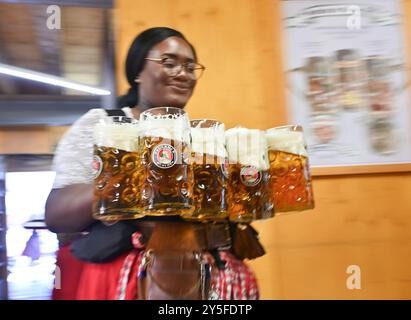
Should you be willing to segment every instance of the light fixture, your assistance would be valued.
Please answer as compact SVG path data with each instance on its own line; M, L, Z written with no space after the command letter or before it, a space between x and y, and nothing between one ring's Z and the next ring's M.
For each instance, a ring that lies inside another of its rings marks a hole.
M0 63L0 74L4 74L12 76L31 80L58 86L76 90L98 95L109 95L112 93L107 90L85 85L69 81L63 78L47 74L13 66Z

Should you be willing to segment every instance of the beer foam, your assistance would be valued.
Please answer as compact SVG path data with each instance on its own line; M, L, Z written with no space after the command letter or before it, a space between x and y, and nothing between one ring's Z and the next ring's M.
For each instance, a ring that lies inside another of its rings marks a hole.
M192 144L192 152L203 154L215 155L222 158L226 158L227 154L225 147L225 142L224 129L222 128L221 130L214 128L191 128Z
M278 129L269 129L266 134L268 146L270 150L276 150L294 154L299 155L307 156L306 146L304 137L303 132L295 131L290 131L285 128L280 128Z
M267 141L264 132L256 129L237 128L233 128L226 131L225 138L229 161L232 164L239 163L243 165L251 165L260 170L268 170Z
M94 140L97 145L102 146L115 148L130 152L137 151L139 138L139 125L130 123L116 123L110 124L98 123L94 129Z
M148 119L140 122L142 136L153 137L157 137L166 139L182 141L188 144L190 140L189 131L189 125L185 118L180 118L174 119Z

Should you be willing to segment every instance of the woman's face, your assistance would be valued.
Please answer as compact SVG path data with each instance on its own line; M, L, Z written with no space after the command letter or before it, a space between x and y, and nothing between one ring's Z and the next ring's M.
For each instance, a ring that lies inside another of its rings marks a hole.
M186 105L193 92L196 82L186 74L185 69L174 77L168 76L160 63L154 61L146 60L145 65L138 78L139 84L139 105L153 107L168 106L182 108ZM147 58L163 59L168 58L174 59L182 63L195 61L194 54L187 42L179 37L169 37L156 45L149 51Z

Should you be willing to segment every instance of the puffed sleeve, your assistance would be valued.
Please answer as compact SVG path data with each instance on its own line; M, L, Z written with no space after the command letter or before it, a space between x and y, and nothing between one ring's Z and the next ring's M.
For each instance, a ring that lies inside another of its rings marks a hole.
M57 146L53 161L53 169L56 173L53 189L62 188L69 185L80 183L91 183L93 180L92 166L93 150L93 130L98 121L106 116L105 109L91 109L74 123L62 137Z

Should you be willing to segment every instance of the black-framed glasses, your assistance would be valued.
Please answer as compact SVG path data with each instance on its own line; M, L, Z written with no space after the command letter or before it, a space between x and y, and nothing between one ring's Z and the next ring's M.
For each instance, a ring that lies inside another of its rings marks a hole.
M167 75L171 77L175 77L182 71L183 67L188 77L194 80L198 80L202 75L206 67L196 62L181 62L172 58L166 57L164 58L145 58L145 60L156 62L162 65L163 68Z

